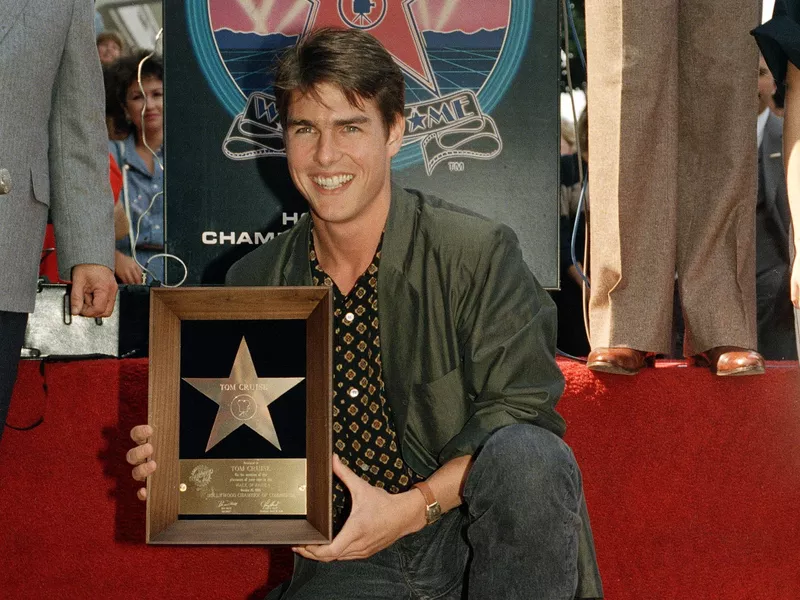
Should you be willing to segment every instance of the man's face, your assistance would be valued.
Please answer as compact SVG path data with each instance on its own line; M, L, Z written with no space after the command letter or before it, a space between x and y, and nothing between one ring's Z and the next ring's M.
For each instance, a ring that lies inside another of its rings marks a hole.
M121 48L113 39L106 39L99 43L97 47L101 63L105 66L109 65L119 58L121 54Z
M776 90L776 87L773 76L767 65L763 56L760 56L759 63L758 90L759 106L758 111L760 115L767 107L772 106L772 97Z
M400 150L404 126L402 119L398 119L387 132L375 101L362 101L361 108L351 105L344 94L335 86L323 83L317 86L314 93L302 95L296 92L291 95L289 103L285 139L289 171L296 187L307 200L315 217L329 223L348 223L371 216L375 210L388 205L390 197L390 176L391 158Z

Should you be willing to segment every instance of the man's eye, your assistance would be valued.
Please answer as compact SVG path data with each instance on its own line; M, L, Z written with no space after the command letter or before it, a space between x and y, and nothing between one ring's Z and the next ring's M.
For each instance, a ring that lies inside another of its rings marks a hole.
M295 129L295 133L300 134L305 134L310 133L312 132L312 128L307 126L300 126L302 127L298 127Z
M355 133L360 131L360 129L356 126L352 125L348 125L346 126L345 127L345 132L350 133Z

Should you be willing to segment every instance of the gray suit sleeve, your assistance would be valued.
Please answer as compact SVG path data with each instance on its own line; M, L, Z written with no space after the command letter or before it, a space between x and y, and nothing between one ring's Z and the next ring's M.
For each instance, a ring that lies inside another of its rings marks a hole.
M63 279L70 279L71 267L85 263L106 265L113 270L114 258L113 202L109 181L109 170L106 128L104 122L104 90L101 69L95 43L92 0L74 0L73 13L53 90L52 108L49 125L49 162L51 198L51 213L56 235L59 275Z

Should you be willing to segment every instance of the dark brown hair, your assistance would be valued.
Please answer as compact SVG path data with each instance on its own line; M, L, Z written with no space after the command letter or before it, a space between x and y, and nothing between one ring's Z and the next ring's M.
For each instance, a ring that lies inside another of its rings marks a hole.
M293 91L302 94L315 93L315 87L324 83L334 85L340 89L352 106L362 108L362 100L375 100L387 130L397 117L403 115L405 102L404 96L405 86L402 73L386 49L372 35L355 29L322 28L303 37L283 54L277 66L274 87L277 105L282 125L286 126L289 101Z
M128 90L133 83L138 81L138 75L139 63L152 52L147 50L138 50L132 54L119 59L108 68L108 76L106 82L107 115L113 117L115 128L121 132L125 131L129 133L134 131L134 126L126 121L124 111ZM154 78L163 82L163 61L159 55L154 54L143 63L141 77L143 81L149 78Z

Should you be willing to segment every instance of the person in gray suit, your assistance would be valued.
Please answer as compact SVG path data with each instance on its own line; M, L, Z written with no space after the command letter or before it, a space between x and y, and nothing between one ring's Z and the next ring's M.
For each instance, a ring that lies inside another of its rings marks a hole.
M113 272L113 202L108 181L108 164L102 74L95 44L93 0L1 0L0 5L0 438L4 427L29 311L34 308L39 263L49 208L57 237L59 274L62 279L72 281L71 313L91 317L110 316L117 292Z
M791 219L789 212L782 148L783 142L783 120L772 112L769 103L776 89L772 75L762 55L759 66L758 169L758 195L756 209L756 275L758 351L768 360L792 360L797 358L793 309L789 293L790 275L789 237Z

